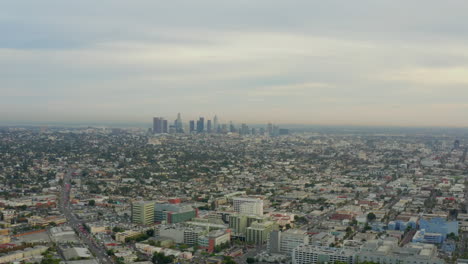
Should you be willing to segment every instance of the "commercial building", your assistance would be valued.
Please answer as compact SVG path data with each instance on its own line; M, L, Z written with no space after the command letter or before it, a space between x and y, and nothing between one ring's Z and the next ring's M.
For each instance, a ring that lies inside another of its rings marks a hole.
M355 251L349 249L325 247L308 245L301 245L293 249L292 254L292 264L305 264L328 263L333 263L337 261L349 264L355 264Z
M309 244L309 236L305 230L294 229L290 229L282 232L274 230L270 233L270 236L268 242L268 248L270 253L276 253L288 255L292 254L293 249L300 245L305 245Z
M257 198L235 197L233 199L233 203L234 211L244 214L250 214L262 216L263 214L263 200Z
M230 230L214 230L203 236L199 237L198 242L199 246L204 249L208 252L213 252L215 249L215 247L225 244L230 242L231 237L231 233Z
M205 126L204 117L200 117L198 121L197 122L197 133L203 133L205 129Z
M397 241L376 240L374 241L370 241L364 244L356 256L356 260L360 262L371 262L393 264L412 264L416 263L431 264L441 264L445 262L437 257L437 247L431 244L413 243L408 244L404 247L399 247Z
M154 223L154 217L155 203L150 201L140 201L132 203L131 213L132 211L132 222L137 224L146 225L150 225Z
M166 204L156 204L154 208L154 222L162 222L164 221L168 224L174 224L183 222L188 221L198 216L198 209L194 208L190 206L186 206L178 204L173 204L170 203Z
M266 221L267 221L267 217L260 216L256 215L234 214L231 214L230 216L229 214L229 227L233 232L235 236L241 237L245 237L245 236L247 232L247 228L249 227L254 223L260 223Z
M258 222L253 222L251 226L247 228L246 237L247 242L255 243L256 244L260 245L265 243L268 241L270 233L272 232L275 227L275 223L271 221L268 221L260 223Z
M419 226L420 230L424 230L423 229L427 232L434 233L439 233L445 236L444 237L444 238L451 233L454 233L457 237L458 235L459 225L457 221L446 221L445 219L438 217L429 220L423 219L425 218L419 220Z
M46 246L38 245L32 248L27 248L23 250L19 251L15 251L11 253L4 255L0 256L0 263L10 263L22 260L26 260L30 258L32 258L36 256L39 256L46 251L47 251L48 247Z
M116 233L116 239L114 239L118 242L124 243L127 241L124 241L128 238L134 237L139 235L143 233L140 231L129 230L129 231L122 232Z
M412 242L419 243L439 244L441 244L444 242L445 238L443 234L439 233L435 233L425 232L427 231L423 229L416 232L412 239Z

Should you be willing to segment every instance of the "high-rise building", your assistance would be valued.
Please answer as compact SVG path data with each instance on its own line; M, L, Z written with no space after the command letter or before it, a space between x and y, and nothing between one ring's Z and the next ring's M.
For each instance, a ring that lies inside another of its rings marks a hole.
M241 126L240 133L241 135L245 135L249 134L249 129L247 125L248 124L243 123Z
M222 124L220 128L220 133L227 133L228 131L228 129L227 124Z
M293 229L289 229L283 232L274 230L270 235L268 246L270 253L278 253L282 254L291 255L294 248L300 245L305 245L309 244L309 238L308 234L306 230Z
M177 134L178 133L183 133L183 124L182 120L181 115L182 114L178 113L177 118L174 123L175 129Z
M219 128L219 121L217 115L215 115L213 119L213 129L216 133L220 133L218 132Z
M162 129L162 118L158 117L154 117L153 120L153 132L154 134L158 134L161 133Z
M203 133L204 131L204 117L200 117L198 121L197 122L197 133Z
M236 129L233 122L231 120L230 122L230 126L229 130L231 133L235 133L236 131Z
M207 133L212 133L212 125L211 120L207 120Z
M270 134L270 137L273 133L273 127L272 123L268 123L267 126L267 131L266 131L269 136Z
M154 221L159 222L165 221L169 224L173 224L187 221L194 218L198 216L198 209L195 209L190 206L183 206L179 204L155 204Z
M163 120L162 123L162 133L168 133L168 122L167 120Z
M155 204L154 202L146 201L140 201L132 203L131 209L132 215L132 222L137 224L146 225L150 225L154 223L154 216Z
M190 120L189 124L190 128L190 133L193 133L195 130L195 121L194 120Z
M250 242L259 245L263 244L267 242L270 234L275 228L275 223L271 221L260 222L253 222L251 226L247 228L246 237L247 242Z
M154 117L153 120L153 133L155 134L168 133L168 125L167 120L161 117Z

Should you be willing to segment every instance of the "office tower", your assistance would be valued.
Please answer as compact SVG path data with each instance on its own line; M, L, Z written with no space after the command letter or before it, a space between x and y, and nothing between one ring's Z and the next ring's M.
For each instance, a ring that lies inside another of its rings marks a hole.
M236 129L232 121L230 121L230 126L229 130L231 133L235 133L236 131Z
M293 229L289 229L283 232L275 230L271 232L269 239L268 247L270 253L284 254L291 256L293 249L300 245L305 245L309 244L309 236L306 230Z
M267 131L266 131L269 136L270 134L270 137L273 133L273 125L270 123L268 123L267 127Z
M154 117L153 120L153 133L156 134L162 133L162 118L158 117Z
M218 132L219 128L219 124L217 115L215 115L213 119L213 128L215 129L213 129L216 133L220 133Z
M154 223L154 216L155 204L154 202L146 201L140 201L132 203L131 209L132 217L132 222L137 224L146 225L150 225Z
M168 133L168 125L167 120L166 120L161 117L154 117L153 120L153 133L155 134Z
M257 130L254 128L251 129L251 134L254 135L258 134L257 133Z
M179 112L178 114L174 124L175 126L176 133L183 133L183 124L182 120L181 115Z
M246 233L246 241L252 243L259 245L263 244L268 241L269 236L272 231L276 228L275 223L271 221L266 221L264 222L253 222L251 226L247 228Z
M197 122L197 132L199 133L203 133L204 131L204 117L200 117L198 121Z
M279 136L279 126L275 126L277 125L273 126L272 131L272 136L277 137L275 136Z
M195 130L195 121L194 120L190 120L190 133L193 133Z
M241 126L240 133L241 135L245 135L249 134L249 129L248 127L244 122Z
M212 125L211 120L207 120L207 133L212 133Z
M222 126L220 128L220 132L225 133L229 132L228 131L228 129L227 124L222 124Z
M168 121L166 120L162 120L162 133L168 133Z
M194 209L193 207L187 205L175 204L165 203L167 204L156 204L154 209L155 213L154 214L154 218L155 222L160 222L164 221L169 224L173 224L188 221L198 216L198 209Z

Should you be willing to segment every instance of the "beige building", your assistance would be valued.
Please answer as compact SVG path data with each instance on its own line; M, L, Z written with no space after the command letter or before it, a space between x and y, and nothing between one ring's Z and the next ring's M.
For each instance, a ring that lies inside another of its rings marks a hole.
M154 217L155 203L150 201L140 201L132 203L132 222L137 224L146 225L150 225L154 223Z
M251 226L247 228L247 233L246 238L247 242L251 242L257 244L263 244L267 242L269 238L270 233L274 230L275 226L275 223L271 221L268 221L260 223L258 222L253 222Z
M136 231L131 230L124 232L116 233L116 241L118 242L125 243L125 239L128 238L136 236L142 233L140 231Z

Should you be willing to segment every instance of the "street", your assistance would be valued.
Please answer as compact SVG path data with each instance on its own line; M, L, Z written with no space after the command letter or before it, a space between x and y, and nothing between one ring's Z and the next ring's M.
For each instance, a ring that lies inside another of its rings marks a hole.
M83 242L87 245L90 251L96 258L99 263L108 264L112 264L113 260L107 255L106 250L102 246L97 244L91 234L87 233L83 228L83 223L77 219L70 208L70 199L71 181L73 170L68 170L63 179L63 184L61 192L60 209L66 218L69 224L75 231Z

